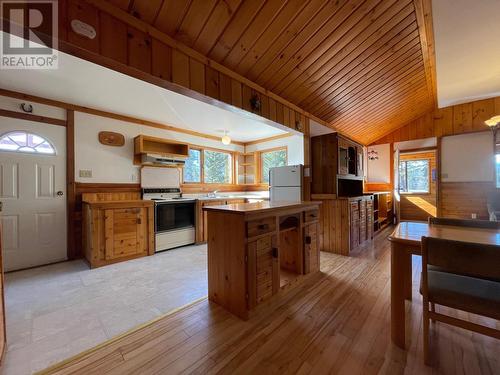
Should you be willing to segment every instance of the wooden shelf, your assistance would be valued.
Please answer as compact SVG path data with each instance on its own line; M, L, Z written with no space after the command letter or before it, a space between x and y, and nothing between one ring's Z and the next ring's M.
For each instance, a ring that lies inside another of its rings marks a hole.
M134 138L134 164L139 165L141 164L141 156L144 154L151 154L163 157L178 158L187 159L189 156L189 144L185 143L180 143L176 141L143 135L140 135Z

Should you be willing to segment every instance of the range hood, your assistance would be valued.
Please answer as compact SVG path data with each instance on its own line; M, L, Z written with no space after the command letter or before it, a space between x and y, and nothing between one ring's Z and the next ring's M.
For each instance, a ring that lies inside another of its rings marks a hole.
M141 165L174 165L183 166L186 161L186 157L177 156L164 156L156 154L147 153L141 155Z

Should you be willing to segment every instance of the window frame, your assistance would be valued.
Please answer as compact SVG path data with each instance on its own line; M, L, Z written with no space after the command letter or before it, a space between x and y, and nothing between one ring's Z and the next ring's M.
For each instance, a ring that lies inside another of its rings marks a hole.
M203 163L204 161L203 150L201 147L195 146L191 146L190 144L189 151L194 150L196 150L200 152L200 182L186 181L184 179L184 174L185 166L182 167L182 183L185 184L199 184L203 183Z
M286 155L285 160L286 165L288 165L288 146L278 146L280 147L276 147L262 150L258 151L258 183L269 186L269 182L263 182L263 166L262 159L264 154L284 150Z
M190 149L200 150L200 182L188 182L184 181L184 171L182 171L182 184L193 186L200 185L214 185L212 186L221 185L235 185L235 152L230 150L226 150L217 148L209 147L194 145L190 145ZM230 164L231 172L231 178L229 183L219 183L205 182L205 168L204 161L205 163L204 150L223 153L229 154L231 158L231 166Z
M44 140L36 146L42 145L40 144L46 143L50 146L53 151L52 153L46 153L37 151L35 147L33 152L27 151L21 151L19 150L22 146L15 150L0 149L0 152L12 153L13 154L31 155L44 156L49 157L58 155L58 150L50 139L37 133L22 129L14 130L5 132L0 135L0 139L7 137L12 134L19 133L23 133L27 135L25 136L33 135ZM23 147L28 147L27 145ZM13 141L14 142L17 144L17 142Z
M399 194L404 195L431 195L432 193L432 178L431 159L429 158L417 158L415 159L407 159L399 160L398 171L398 178L402 177L401 176L399 169L401 165L404 162L407 166L407 162L422 161L426 161L428 165L428 190L425 192L408 192L402 191L402 187L401 186L400 181L398 181L398 190ZM408 184L407 181L407 173L405 173L406 181L406 185Z

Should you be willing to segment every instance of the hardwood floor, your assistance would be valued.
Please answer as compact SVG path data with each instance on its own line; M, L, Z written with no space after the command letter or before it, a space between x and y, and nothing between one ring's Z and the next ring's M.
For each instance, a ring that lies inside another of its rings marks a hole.
M390 251L387 239L390 228L376 236L373 244L363 246L349 257L326 253L321 254L321 274L315 275L278 298L272 312L261 312L248 321L242 321L205 300L199 302L73 359L47 370L48 374L164 374L187 373L263 374L276 373L320 374L324 373L367 374L377 373L386 374L498 374L500 370L500 341L439 323L431 324L432 340L431 348L435 361L433 368L423 365L422 340L421 298L418 289L420 274L420 257L414 257L414 301L407 304L409 348L406 352L390 344ZM472 316L476 322L479 318L483 323L498 326L498 322ZM460 313L461 317L469 315Z

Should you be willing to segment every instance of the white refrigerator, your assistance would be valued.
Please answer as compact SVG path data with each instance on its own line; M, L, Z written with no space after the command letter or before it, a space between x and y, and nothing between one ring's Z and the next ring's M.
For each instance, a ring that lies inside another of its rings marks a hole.
M303 165L294 165L292 166L287 166L271 168L270 171L270 201L273 202L283 201L292 202L299 202L303 200L302 186L303 176Z

